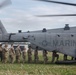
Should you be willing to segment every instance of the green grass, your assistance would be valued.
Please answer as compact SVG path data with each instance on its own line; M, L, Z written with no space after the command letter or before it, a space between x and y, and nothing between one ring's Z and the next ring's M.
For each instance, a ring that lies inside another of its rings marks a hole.
M6 63L8 64L4 64L0 63L0 75L76 75L76 64L67 65L63 65L51 64L51 53L48 54L48 56L49 60L47 64L44 64L43 61L42 53L39 53L39 55L40 61L37 63L36 64L34 63L33 62L28 64L27 62L23 64L22 63L18 64L16 63L12 64ZM58 60L62 60L63 55L62 54L58 54L60 55L60 59ZM70 57L67 58L70 59Z

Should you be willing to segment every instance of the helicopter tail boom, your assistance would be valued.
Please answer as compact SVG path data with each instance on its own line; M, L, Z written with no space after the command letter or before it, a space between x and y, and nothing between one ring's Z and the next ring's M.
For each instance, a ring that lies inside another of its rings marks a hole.
M0 34L6 34L7 32L1 21L0 22Z

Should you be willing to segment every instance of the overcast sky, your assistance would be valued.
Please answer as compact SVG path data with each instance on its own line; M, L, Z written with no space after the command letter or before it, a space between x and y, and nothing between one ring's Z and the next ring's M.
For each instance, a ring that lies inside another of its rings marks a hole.
M28 31L41 30L44 28L48 29L61 28L65 26L65 24L70 24L70 27L76 26L76 17L46 17L48 18L44 17L37 17L34 15L44 15L49 14L47 15L52 14L62 14L66 13L67 14L74 13L75 15L76 11L76 7L72 6L61 5L49 3L40 1L30 0L11 0L12 2L12 4L4 8L0 9L0 19L5 27L8 33L9 32L17 32L19 30L26 31L30 30ZM68 1L64 0L55 0L57 1L61 1L73 3L76 3L76 0L66 0Z

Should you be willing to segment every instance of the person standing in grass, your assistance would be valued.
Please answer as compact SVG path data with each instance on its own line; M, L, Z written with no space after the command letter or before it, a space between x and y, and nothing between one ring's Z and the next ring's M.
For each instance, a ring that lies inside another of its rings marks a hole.
M34 49L34 62L37 63L39 59L38 54L38 48L37 46L35 51Z
M20 63L21 53L21 49L19 45L18 45L16 49L15 50L16 58L16 62L19 63Z
M22 52L22 56L23 62L24 64L26 60L26 49L25 46Z
M11 46L9 49L9 55L10 63L14 63L14 61L15 51L12 43Z
M52 56L52 62L51 60L52 64L55 60L56 57L56 61L58 61L59 57L59 56L56 51L53 51Z
M7 63L8 59L9 49L8 48L8 44L6 43L4 47L2 52L3 56L3 63Z
M48 59L47 54L48 54L46 50L43 50L43 54L44 64L47 63Z
M32 62L32 50L30 45L29 48L27 52L28 54L28 63Z

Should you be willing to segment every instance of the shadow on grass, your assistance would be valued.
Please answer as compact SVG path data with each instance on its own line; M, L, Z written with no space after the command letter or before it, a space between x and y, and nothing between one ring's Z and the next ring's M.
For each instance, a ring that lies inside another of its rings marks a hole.
M49 61L46 63L45 63L42 61L37 62L37 63L33 61L29 63L27 60L25 63L22 62L18 63L15 62L14 64L35 64L39 65L37 64L48 65L64 65L68 66L69 65L73 65L74 66L75 65L76 67L76 63L62 63L56 64L58 63L52 63Z
M33 62L35 61L29 62L27 61L24 63L22 61L19 63L16 62L16 60L13 64L36 64L49 65L64 65L68 66L69 65L73 65L74 66L75 65L76 67L76 63L54 63L56 62L52 63L51 62L51 61L46 62L48 63L44 63L44 61ZM12 63L7 62L6 64L10 64ZM0 64L3 64L1 61Z

